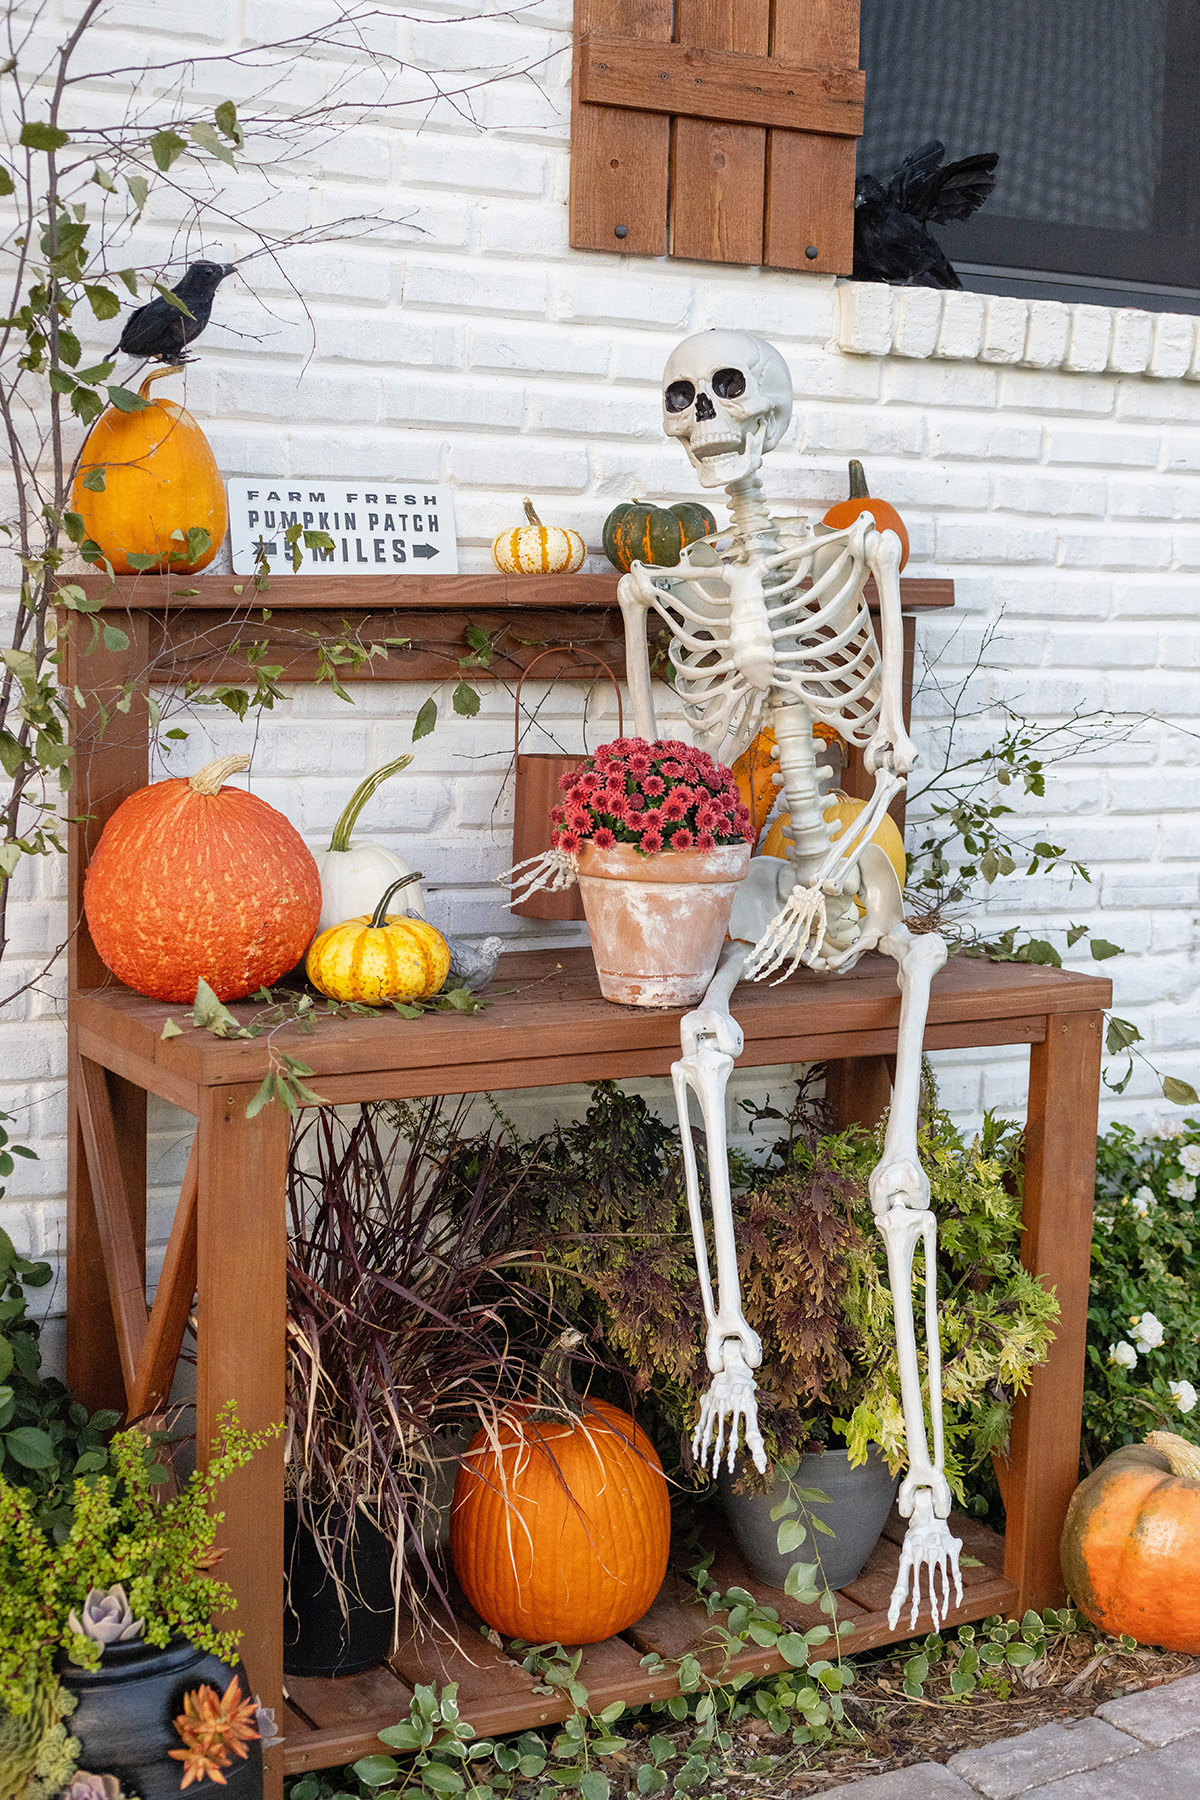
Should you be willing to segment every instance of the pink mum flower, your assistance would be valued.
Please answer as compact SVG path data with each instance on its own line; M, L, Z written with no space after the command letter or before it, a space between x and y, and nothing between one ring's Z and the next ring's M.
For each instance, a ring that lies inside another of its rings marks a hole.
M648 808L642 816L642 823L644 828L657 830L663 822L663 812L661 808Z
M668 795L664 802L661 810L664 820L673 821L678 821L683 819L687 812L689 803L682 790L675 790Z
M635 778L640 778L649 773L651 766L651 759L645 751L638 751L630 754L628 761L629 772Z
M557 847L569 855L577 852L580 846L580 839L577 833L571 830L560 832Z
M631 815L641 813L645 808L645 801L641 793L635 793L626 797L625 805L627 814Z
M671 848L679 851L687 850L693 847L693 837L691 831L682 827L675 831L671 839Z
M597 828L593 834L592 840L596 847L603 849L611 847L615 844L616 840L612 831L603 826Z
M716 846L716 839L711 829L698 832L696 840L696 849L703 851L712 851Z
M661 776L655 773L651 773L642 780L642 789L645 795L652 798L662 795L665 791L666 785Z
M661 763L660 767L662 775L672 780L682 780L687 773L684 764L675 759L670 759Z
M656 830L649 830L643 834L639 848L647 854L654 854L661 850L662 846L661 834Z

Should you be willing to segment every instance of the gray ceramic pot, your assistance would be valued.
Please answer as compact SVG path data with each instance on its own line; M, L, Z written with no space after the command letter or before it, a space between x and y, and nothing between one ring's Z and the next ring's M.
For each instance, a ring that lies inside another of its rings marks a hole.
M810 1503L810 1510L832 1529L834 1537L810 1532L809 1540L796 1552L781 1556L777 1547L778 1522L770 1518L771 1509L786 1497L787 1485L778 1477L772 1492L765 1494L735 1494L731 1477L723 1471L720 1480L727 1518L746 1564L758 1579L781 1590L792 1563L819 1560L826 1583L836 1591L856 1579L877 1543L894 1500L899 1478L890 1475L885 1457L873 1446L864 1465L851 1467L846 1449L803 1456L793 1480L797 1487L822 1490L829 1498L828 1503Z

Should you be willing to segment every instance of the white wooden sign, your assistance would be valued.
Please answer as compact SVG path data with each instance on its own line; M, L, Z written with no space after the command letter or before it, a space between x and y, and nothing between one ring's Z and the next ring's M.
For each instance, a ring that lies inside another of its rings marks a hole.
M457 573L458 565L452 489L406 480L361 479L347 483L316 477L271 477L230 478L228 485L232 566L237 575L254 574L261 541L273 576L293 574L291 550L284 537L289 525L326 533L333 539L333 549L302 548L301 574L362 573L372 574Z

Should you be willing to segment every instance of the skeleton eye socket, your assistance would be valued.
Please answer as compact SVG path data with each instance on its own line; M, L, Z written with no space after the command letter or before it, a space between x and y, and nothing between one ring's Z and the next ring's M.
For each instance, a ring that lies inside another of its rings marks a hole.
M739 370L732 368L721 368L714 373L711 383L714 392L722 399L736 398L744 394L746 385L744 374Z
M665 391L666 411L678 414L688 409L695 400L695 387L690 381L679 380L670 384Z

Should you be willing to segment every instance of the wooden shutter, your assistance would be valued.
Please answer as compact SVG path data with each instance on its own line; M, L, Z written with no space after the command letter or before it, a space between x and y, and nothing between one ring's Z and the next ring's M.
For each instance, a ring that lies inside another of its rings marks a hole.
M864 77L857 66L859 0L623 0L576 0L572 130L571 241L573 247L849 274L852 257L855 148L863 126Z

